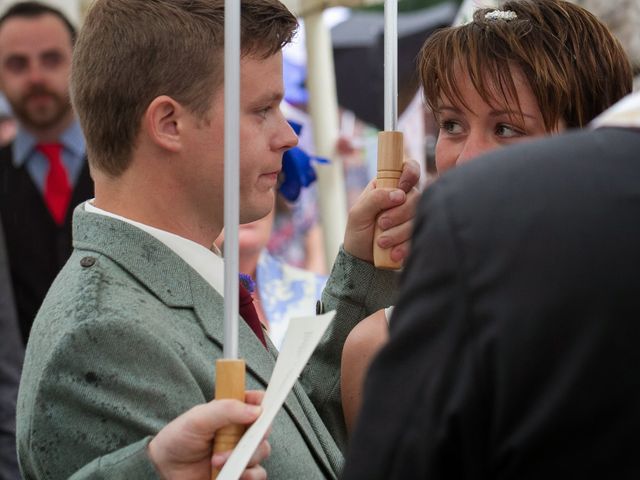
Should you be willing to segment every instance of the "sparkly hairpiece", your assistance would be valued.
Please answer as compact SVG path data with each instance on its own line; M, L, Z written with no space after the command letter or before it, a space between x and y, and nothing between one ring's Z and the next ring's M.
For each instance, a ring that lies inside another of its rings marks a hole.
M516 12L512 11L493 10L486 13L484 17L487 20L500 20L509 21L518 19Z

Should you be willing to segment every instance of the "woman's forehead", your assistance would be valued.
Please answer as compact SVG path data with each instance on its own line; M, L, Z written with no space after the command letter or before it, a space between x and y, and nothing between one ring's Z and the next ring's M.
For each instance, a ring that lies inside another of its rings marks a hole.
M485 67L481 69L473 69L457 62L452 68L450 74L440 81L438 104L447 103L459 107L465 107L469 98L478 96L486 103L495 108L520 105L522 93L531 94L531 87L527 78L520 67L510 64L505 64L501 67L493 68Z

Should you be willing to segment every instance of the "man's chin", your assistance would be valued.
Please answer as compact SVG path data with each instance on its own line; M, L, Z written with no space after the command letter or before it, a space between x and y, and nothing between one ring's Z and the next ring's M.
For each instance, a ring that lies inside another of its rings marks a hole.
M258 205L248 206L243 206L242 201L240 207L240 223L243 224L250 223L255 221L260 220L267 216L272 210L274 202L272 195L271 199L267 199L263 202Z
M49 118L45 117L36 117L30 116L22 122L27 125L40 130L45 129L52 127L56 125L56 119Z
M45 130L57 126L61 121L64 116L57 112L49 113L51 112L43 113L39 112L37 113L29 113L21 117L17 115L19 121L25 126L40 130Z
M26 127L40 130L44 130L55 127L66 117L71 110L71 105L66 108L57 103L55 105L41 106L37 107L33 105L24 104L14 107L14 113L19 122Z

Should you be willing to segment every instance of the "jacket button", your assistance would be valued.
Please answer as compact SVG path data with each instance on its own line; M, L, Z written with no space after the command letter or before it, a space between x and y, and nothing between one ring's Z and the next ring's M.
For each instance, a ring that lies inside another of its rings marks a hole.
M323 301L318 300L316 303L316 315L319 315L324 313L324 306L322 302Z
M95 264L96 260L96 258L89 256L85 257L83 257L80 262L80 265L85 268L87 268L91 267Z

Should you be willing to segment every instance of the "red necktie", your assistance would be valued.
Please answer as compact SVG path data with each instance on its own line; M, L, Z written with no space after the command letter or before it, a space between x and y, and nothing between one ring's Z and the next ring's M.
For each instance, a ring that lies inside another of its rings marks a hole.
M50 212L52 217L58 226L63 226L71 198L71 189L66 171L61 159L62 144L56 143L51 143L49 144L38 144L37 149L45 155L49 162L49 170L46 178L44 194L45 202Z
M261 342L266 348L266 342L262 328L261 323L259 319L253 303L253 297L240 281L239 288L239 313Z

